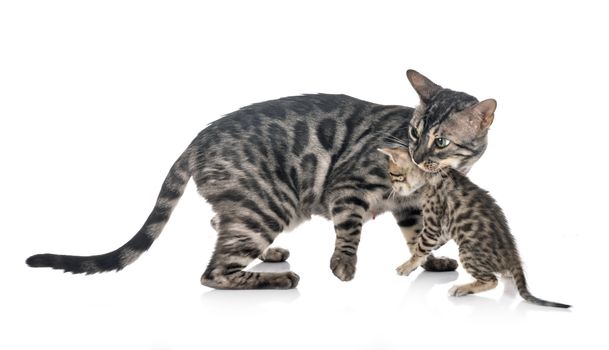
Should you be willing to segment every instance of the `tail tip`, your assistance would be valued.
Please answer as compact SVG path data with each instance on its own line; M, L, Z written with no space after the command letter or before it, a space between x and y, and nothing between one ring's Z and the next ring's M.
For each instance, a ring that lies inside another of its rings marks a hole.
M30 256L30 257L26 259L26 264L30 267L50 267L49 263L48 254L38 254L36 255Z

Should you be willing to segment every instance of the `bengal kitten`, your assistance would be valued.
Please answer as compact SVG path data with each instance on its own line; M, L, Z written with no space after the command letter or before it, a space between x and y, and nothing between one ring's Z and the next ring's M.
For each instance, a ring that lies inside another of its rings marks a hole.
M394 192L400 195L410 195L413 190L419 189L423 216L423 230L413 240L410 259L396 269L398 274L407 276L425 261L431 252L445 244L449 239L454 239L459 248L459 258L466 271L476 279L473 283L452 287L449 292L451 296L461 296L481 292L495 288L497 284L496 273L513 277L520 295L526 300L538 305L568 308L569 305L543 300L533 296L528 290L527 285L518 251L502 210L488 193L471 182L466 176L451 168L442 168L438 162L425 159L419 164L420 168L414 163L408 151L400 148L386 148L379 150L390 156L389 172ZM443 149L452 145L448 138L436 137L434 143L436 148ZM412 137L411 143L417 143L419 138ZM411 135L421 135L417 131L411 130Z

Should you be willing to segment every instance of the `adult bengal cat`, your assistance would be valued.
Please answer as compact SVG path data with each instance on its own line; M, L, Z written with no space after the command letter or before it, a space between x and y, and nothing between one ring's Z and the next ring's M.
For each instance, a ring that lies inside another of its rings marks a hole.
M270 246L279 233L292 228L316 214L333 221L336 234L336 245L330 264L333 273L341 280L351 280L355 272L362 223L383 212L392 211L406 237L420 226L420 212L416 197L390 198L391 184L387 174L387 158L377 151L387 140L407 140L408 126L415 110L409 107L380 105L341 95L317 94L283 98L251 105L223 117L202 130L173 165L163 184L154 209L138 233L120 248L106 254L91 256L77 256L46 254L34 255L26 260L31 267L50 267L76 273L95 273L121 269L135 260L153 244L167 222L188 181L192 177L200 193L211 205L216 214L211 223L218 234L215 250L201 281L206 286L225 289L294 288L300 279L294 272L272 273L243 271L256 257L266 261L284 261L288 256L287 250ZM422 100L416 111L431 123L469 123L476 115L467 115L480 103L471 95L442 88L415 71L409 70L406 75ZM486 133L453 141L470 147L472 151L451 164L455 168L466 172L486 149ZM423 266L430 270L456 269L456 260L430 257ZM459 118L448 118L458 113Z

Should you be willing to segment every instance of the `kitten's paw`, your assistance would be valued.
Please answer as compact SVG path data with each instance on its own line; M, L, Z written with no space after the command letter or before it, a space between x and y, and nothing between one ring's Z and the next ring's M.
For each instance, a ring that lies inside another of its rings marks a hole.
M332 256L330 266L332 271L336 277L343 281L349 281L353 279L356 269L356 265L357 259L356 255L350 256L340 252L335 252Z
M426 261L422 266L426 271L437 272L455 271L458 266L458 262L454 259L449 258L445 257L429 257Z
M283 248L277 247L272 247L267 249L266 249L262 255L260 256L260 260L264 261L265 262L282 262L286 261L290 254L288 250Z
M419 266L415 264L410 260L409 260L396 268L397 273L402 276L407 276Z
M455 285L449 289L449 295L452 296L458 297L468 295L473 293L473 291L466 285L461 285L463 286L457 285Z

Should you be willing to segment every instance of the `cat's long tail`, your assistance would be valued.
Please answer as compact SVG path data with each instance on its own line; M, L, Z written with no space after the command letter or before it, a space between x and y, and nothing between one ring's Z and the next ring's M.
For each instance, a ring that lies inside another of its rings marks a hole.
M29 257L25 262L31 267L50 267L54 269L61 269L67 272L91 274L115 270L120 270L137 259L142 253L149 249L153 242L160 234L182 194L191 175L189 168L189 150L187 149L173 165L165 179L159 194L154 208L144 224L137 234L121 247L111 252L102 255L86 256L57 255L53 254L40 254Z
M526 300L530 302L538 305L554 307L563 308L570 308L571 305L548 301L538 298L532 295L529 291L527 287L526 279L521 265L520 264L516 267L512 268L511 273L513 277L518 290L521 296Z

